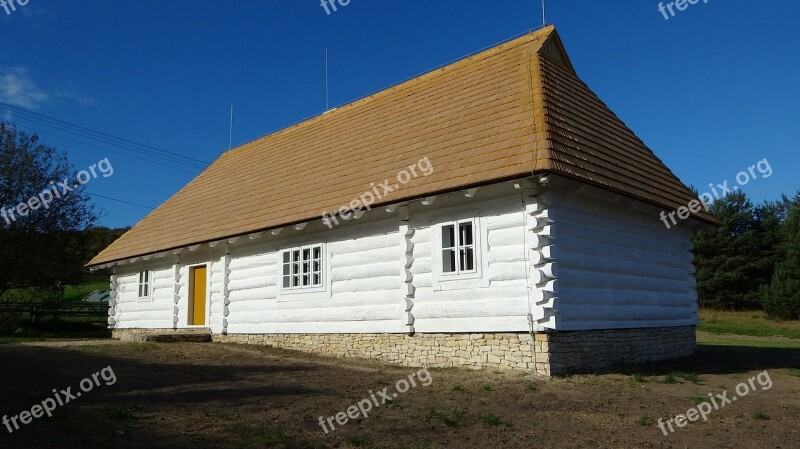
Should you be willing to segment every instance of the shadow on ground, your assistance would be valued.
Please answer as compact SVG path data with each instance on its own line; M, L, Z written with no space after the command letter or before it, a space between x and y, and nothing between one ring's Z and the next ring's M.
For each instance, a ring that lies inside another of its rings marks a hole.
M333 359L261 347L213 344L130 344L103 342L94 345L56 347L49 343L33 345L0 345L0 415L14 416L47 398L53 389L78 391L78 382L110 365L118 381L111 386L104 383L55 411L53 418L40 418L11 434L0 424L0 448L203 449L207 448L282 449L336 448L427 449L450 447L485 447L528 448L533 440L550 448L601 447L607 448L662 447L721 447L749 449L753 440L778 448L782 442L800 440L796 426L784 424L800 421L800 406L795 405L800 378L783 368L800 366L800 350L700 345L696 354L669 362L605 370L612 375L582 376L539 382L522 373L446 369L431 370L433 381L429 387L416 387L374 410L368 418L354 420L326 435L319 426L318 417L334 415L384 387L391 389L416 369L382 365L373 361ZM659 417L672 416L694 406L693 399L747 378L744 373L770 369L776 386L715 415L711 422L684 429L667 441L653 424ZM655 377L642 383L622 374L662 375L674 371L694 372L701 378L699 383L683 382L668 385ZM755 412L771 420L753 420Z
M611 373L654 375L665 375L675 371L692 372L699 375L718 374L732 374L793 367L800 368L800 349L774 348L706 344L699 344L696 351L693 355L662 362L634 365L619 365L597 371L597 374L613 374Z

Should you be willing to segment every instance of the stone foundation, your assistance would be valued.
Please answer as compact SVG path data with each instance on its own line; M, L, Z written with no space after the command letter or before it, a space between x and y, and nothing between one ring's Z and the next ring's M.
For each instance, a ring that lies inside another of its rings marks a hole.
M182 342L212 342L212 336L209 329L116 329L112 331L112 338L125 342L159 342L163 343Z
M527 333L491 333L489 334L417 334L413 336L402 334L240 334L214 335L214 341L226 343L255 344L314 353L331 356L370 358L389 363L405 366L454 367L512 369L533 371L534 363L531 347L531 335ZM540 363L541 367L545 367L546 363Z
M547 342L541 350L550 353L550 370L555 374L588 372L612 365L623 364L635 364L659 361L691 355L696 350L696 337L695 326L685 326L681 327L624 329L558 332L547 334Z
M401 334L246 334L210 335L208 330L144 330L134 329L114 330L113 337L126 341L207 341L212 337L214 342L263 345L331 356L369 358L403 366L460 367L479 369L519 370L548 376L593 371L610 365L644 363L691 355L696 347L695 326L604 330L537 333L532 337L529 333L422 334L412 336Z

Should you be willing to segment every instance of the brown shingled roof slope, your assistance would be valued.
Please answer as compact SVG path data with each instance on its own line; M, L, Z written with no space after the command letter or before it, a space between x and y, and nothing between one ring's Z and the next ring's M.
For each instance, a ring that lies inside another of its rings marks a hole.
M92 260L90 266L317 219L325 212L333 212L387 178L395 178L399 172L427 156L435 170L430 176L417 178L381 199L377 206L529 175L533 171L558 173L670 209L686 204L695 197L663 164L577 77L554 28L548 27L226 152L201 174ZM698 218L714 222L706 213Z

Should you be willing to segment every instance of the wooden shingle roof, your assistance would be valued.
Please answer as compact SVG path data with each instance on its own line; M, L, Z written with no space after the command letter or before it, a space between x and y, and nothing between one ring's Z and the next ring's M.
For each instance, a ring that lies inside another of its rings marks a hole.
M577 76L553 27L547 27L329 112L274 133L224 153L202 173L87 264L96 265L318 219L325 212L332 213L386 178L395 178L399 172L426 156L435 169L431 176L416 178L376 202L375 207L480 185L520 178L535 172L548 172L566 176L671 210L697 198ZM714 217L701 212L695 217L714 224Z

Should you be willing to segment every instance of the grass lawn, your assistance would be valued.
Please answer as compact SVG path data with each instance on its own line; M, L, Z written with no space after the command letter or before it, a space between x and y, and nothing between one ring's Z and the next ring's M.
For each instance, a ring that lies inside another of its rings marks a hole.
M800 339L800 321L775 321L767 319L764 313L760 311L746 312L737 312L706 310L700 310L701 322L697 330L714 334L725 334L742 335L758 337L772 337L777 336L795 339Z
M67 302L76 302L80 301L90 293L96 290L109 290L109 283L107 280L89 282L78 285L68 285L64 287L64 292L60 299ZM24 289L12 289L5 293L2 298L3 301L7 300L17 302L38 302L44 300L56 300L55 294L50 292L45 292L40 289L32 288L26 288Z
M796 339L776 337L757 337L737 335L720 335L699 331L697 334L697 341L699 345L716 346L730 346L760 348L800 349L800 340Z
M96 290L109 290L109 281L99 281L97 282L87 283L82 285L70 286L65 287L64 296L64 301L80 301L90 293Z
M70 331L66 332L62 330L32 329L27 329L21 333L9 335L10 334L0 334L0 345L15 343L45 341L53 340L92 339L97 339L110 338L111 334L109 330L103 327L94 327L90 328L85 328L81 330Z
M0 328L0 344L16 343L30 341L37 341L71 339L83 339L106 338L110 338L110 331L105 324L89 323L78 319L70 320L50 320L34 323L24 323L12 331L8 329Z

